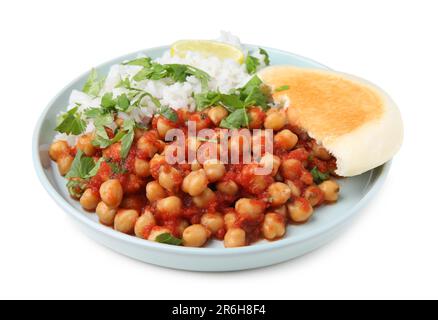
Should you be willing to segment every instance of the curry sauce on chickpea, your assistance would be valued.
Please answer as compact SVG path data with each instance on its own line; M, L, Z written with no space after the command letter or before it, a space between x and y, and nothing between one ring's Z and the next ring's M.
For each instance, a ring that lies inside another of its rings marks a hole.
M79 134L75 145L69 145L67 141L61 140L54 141L49 149L50 158L57 163L60 174L68 179L67 187L72 197L78 200L85 210L96 213L100 223L119 231L142 239L192 247L201 247L207 245L211 239L223 240L225 247L231 248L249 245L262 239L272 241L280 239L286 234L288 223L304 223L310 220L317 207L337 201L340 188L335 179L336 159L298 127L288 122L285 111L282 107L270 105L271 98L265 87L261 92L261 85L255 78L250 85L260 94L254 102L240 110L233 110L225 99L217 98L213 104L204 106L197 111L189 108L160 108L158 112L150 118L137 122L129 118L119 116L116 106L124 104L135 105L135 96L126 95L102 104L103 111L95 117L100 117L93 130ZM178 141L166 138L175 128L186 134L190 131L190 122L196 132L209 128L214 133L211 138L186 138L183 150L184 162L171 163L167 159L169 151L173 155L178 152L171 151ZM245 163L245 156L254 155L255 149L260 151L259 157ZM189 161L190 151L202 151L205 156L202 160L199 154ZM229 136L222 132L223 128L234 129L234 135ZM236 111L241 113L240 123L236 125ZM259 174L258 169L269 168L264 174ZM237 155L237 161L231 161L232 155ZM268 132L272 138L270 149Z

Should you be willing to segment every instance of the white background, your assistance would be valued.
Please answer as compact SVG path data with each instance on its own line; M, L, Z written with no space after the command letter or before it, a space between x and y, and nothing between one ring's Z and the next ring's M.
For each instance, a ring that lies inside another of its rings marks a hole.
M1 1L0 8L0 84L2 117L0 123L1 136L0 223L0 298L162 298L185 299L214 298L287 298L438 298L438 223L437 193L438 63L438 9L435 1L228 1L164 1L20 1ZM389 177L381 191L346 231L334 241L319 250L298 259L275 266L252 271L210 274L170 270L141 263L111 252L85 237L49 196L37 180L31 160L31 137L37 118L50 99L67 83L93 66L123 54L146 48L170 43L181 38L216 38L220 30L228 30L240 36L243 41L291 51L314 59L335 69L359 75L378 84L390 93L401 109L405 125L405 140L402 148L395 158Z

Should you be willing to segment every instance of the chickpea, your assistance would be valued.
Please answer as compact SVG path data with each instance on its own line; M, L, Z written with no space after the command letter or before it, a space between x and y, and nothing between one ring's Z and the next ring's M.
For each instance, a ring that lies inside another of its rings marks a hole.
M65 154L58 158L57 163L58 169L60 173L62 176L66 175L69 171L73 162L74 158L70 155L69 154Z
M202 165L196 160L194 160L191 165L191 171L196 171L202 169Z
M157 122L157 130L159 134L160 138L164 139L168 131L174 128L171 122L163 117L161 116L160 116Z
M299 185L295 182L290 180L286 180L286 184L288 185L291 190L291 195L295 197L299 197L301 194L301 189Z
M298 140L298 136L291 131L287 129L285 129L277 133L274 137L274 144L282 149L287 150L291 150L297 144Z
M102 202L99 202L96 208L96 213L99 219L100 223L101 223L108 226L112 226L114 223L115 216L117 212L117 210L118 209L109 207L105 202L101 201Z
M158 201L159 200L164 198L168 195L167 194L164 188L156 181L150 181L146 186L146 196L150 202Z
M154 179L158 180L160 170L163 166L167 165L166 158L165 156L156 154L153 157L150 161L149 163L150 171L151 174Z
M137 142L137 149L139 150L143 153L148 157L151 158L158 152L158 148L150 141L149 141L147 137L143 136L139 138Z
M99 192L102 200L103 201L109 206L114 208L119 206L122 200L123 196L123 189L121 184L119 180L115 179L111 179L106 181L100 186Z
M245 154L246 153L250 151L251 145L251 138L245 135L241 134L235 134L237 135L232 135L229 141L228 145L230 154L234 152L239 155Z
M202 193L194 197L193 198L193 203L199 208L205 208L211 203L215 200L216 196L214 192L211 189L207 188L202 192Z
M238 214L246 219L256 220L258 218L263 214L264 210L264 206L263 202L258 200L245 198L241 198L236 202L235 207L236 211Z
M288 159L284 161L283 161L280 168L282 176L286 179L293 180L299 179L302 175L303 169L302 165L300 161L295 159Z
M217 190L223 193L224 194L231 196L233 196L237 194L239 190L237 183L231 180L227 180L229 181L218 182L216 185Z
M66 141L62 140L59 140L54 142L50 145L49 152L50 158L54 161L56 161L63 156L69 153L70 149L68 144Z
M285 219L287 216L287 209L286 205L281 205L283 206L276 207L272 207L268 210L272 213L276 213L284 217Z
M322 160L328 160L332 157L328 151L323 147L315 144L312 148L313 154L318 158Z
M319 187L322 191L324 195L324 200L328 202L336 202L338 198L338 194L340 189L338 183L333 180L327 180L318 185L320 186Z
M149 162L145 160L139 158L135 158L134 163L134 173L138 176L144 178L149 176L150 174L150 169Z
M313 213L313 209L309 202L306 199L302 198L296 198L293 203L289 203L287 206L289 215L292 221L300 223L305 222L310 218Z
M119 209L115 217L114 224L114 229L123 233L129 234L133 234L136 222L139 217L139 215L137 211L132 209Z
M157 210L161 213L163 213L172 216L178 216L182 209L182 202L180 198L176 196L170 196L163 199L158 200L157 205Z
M179 171L176 169L172 167L164 167L160 169L158 181L160 185L168 191L172 192L176 191L179 187L182 181L182 177Z
M182 236L183 244L184 246L195 247L202 247L207 241L210 236L210 232L207 228L200 224L195 224L190 226L185 229Z
M287 120L286 116L284 112L279 110L279 111L269 113L264 121L264 127L267 129L272 129L276 131L280 130L281 129L286 125L287 121Z
M219 180L225 175L226 171L224 164L219 161L215 159L211 159L204 162L203 166L207 177L210 182L215 182Z
M156 238L160 235L166 233L171 233L170 229L166 228L167 227L158 226L154 226L151 230L151 231L148 237L148 240L152 241L156 241Z
M151 228L151 227L156 225L156 222L154 216L151 212L146 210L137 220L135 224L134 231L135 235L140 238L145 238L145 232L146 228Z
M86 189L82 195L80 199L80 203L82 207L86 210L91 211L95 210L100 200L99 194L95 192L91 189Z
M139 211L140 212L145 205L146 204L146 200L142 195L136 194L131 194L133 195L128 195L124 196L122 201L120 205L119 206L120 208L129 209L135 209Z
M207 174L206 176L205 170L201 169L199 169L201 170L193 171L186 176L183 181L182 186L182 190L192 196L197 196L201 194L202 194L207 187L208 183Z
M127 194L131 194L139 192L142 187L144 186L143 182L140 177L134 174L128 174L124 184L123 185L123 192Z
M103 150L102 153L105 158L111 159L115 161L121 161L122 157L121 156L121 144L122 143L118 142L111 145Z
M284 204L290 199L292 191L291 190L287 184L280 182L275 182L269 186L268 191L272 206L279 206Z
M134 131L134 136L135 140L137 140L141 138L144 134L146 131L143 129L139 128L135 128Z
M270 153L266 153L260 160L260 164L267 169L270 168L272 168L271 176L276 176L278 172L279 168L281 164L281 159L277 156L273 155Z
M228 230L234 227L235 223L237 220L237 216L235 212L229 212L224 215L224 221L226 229Z
M249 120L249 128L252 129L257 129L261 128L265 119L266 115L264 111L259 107L251 107L253 108L249 108L247 112Z
M208 114L209 117L212 122L213 122L217 127L223 119L227 117L228 113L228 111L222 106L216 106L209 109Z
M262 230L264 238L268 240L272 240L283 237L286 231L285 222L284 217L277 213L268 213L267 215L266 213L262 226Z
M217 213L205 213L201 218L201 224L204 226L214 234L215 234L221 229L224 227L224 219L222 215L222 214L215 212Z
M312 207L314 207L320 204L324 201L324 194L321 189L317 186L316 185L312 185L312 186L307 187L304 192L304 198L306 198L308 200Z
M188 221L184 219L181 219L177 224L174 230L175 230L175 234L179 237L182 237L184 230L190 225Z
M240 228L230 228L226 233L224 239L224 246L227 248L241 247L246 245L246 234L244 230Z
M82 150L85 155L88 156L92 156L96 153L96 149L92 143L93 139L93 136L90 132L79 137L76 145L77 149L78 149Z

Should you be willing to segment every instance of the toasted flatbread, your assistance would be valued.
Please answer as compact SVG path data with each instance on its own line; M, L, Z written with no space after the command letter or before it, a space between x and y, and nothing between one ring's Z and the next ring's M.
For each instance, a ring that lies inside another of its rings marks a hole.
M274 101L284 104L287 112L289 122L302 128L313 138L330 152L337 160L337 168L336 173L341 176L354 176L374 168L390 160L400 148L403 137L403 126L399 110L391 98L381 89L366 80L350 75L333 71L314 69L301 68L290 66L272 66L259 71L259 76L263 82L273 88L286 87L288 89L273 93Z

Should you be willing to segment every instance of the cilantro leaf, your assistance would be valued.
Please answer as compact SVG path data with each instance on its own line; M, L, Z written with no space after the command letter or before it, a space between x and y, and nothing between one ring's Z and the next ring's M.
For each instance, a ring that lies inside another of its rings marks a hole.
M121 139L121 156L123 159L126 158L130 150L134 137L134 130L129 130Z
M93 68L90 73L82 89L83 92L96 97L99 93L104 85L105 77L99 77L97 70Z
M262 55L264 55L264 62L266 66L269 66L270 64L270 60L269 55L265 49L261 48L259 48L259 53Z
M81 196L85 190L87 186L87 184L85 180L81 179L72 179L68 181L66 185L69 193L73 198L79 200Z
M276 89L273 91L278 92L284 91L289 89L291 87L288 85L285 85L275 88Z
M318 184L319 184L324 181L329 179L330 175L329 173L322 173L321 170L320 172L316 166L309 172L312 174L315 183Z
M95 118L101 115L102 115L102 108L98 108L94 107L93 108L89 108L84 111L84 113L85 117L90 118Z
M245 107L256 105L261 107L266 110L268 102L268 98L262 90L261 85L262 87L262 82L258 76L255 76L249 80L245 85L245 86L240 89L240 94L241 98L244 102Z
M85 177L86 178L90 178L96 175L100 167L101 163L105 161L105 160L102 156L95 164L94 166L88 173Z
M239 95L235 94L222 94L221 97L221 103L231 111L233 111L237 109L241 109L244 108L244 104L241 100Z
M257 68L260 64L260 63L258 59L252 56L248 55L246 58L245 63L247 72L250 74L254 74L257 70Z
M136 99L134 103L132 104L135 106L139 106L141 101L144 97L148 96L157 108L160 108L161 106L161 102L160 104L159 100L149 93L145 91L138 89L131 88L132 90L136 90L142 93L140 94L135 97Z
M206 108L216 104L220 101L222 97L220 93L218 92L211 91L209 92L205 92L197 94L194 95L194 98L197 109L197 111L201 111Z
M123 93L117 97L117 103L116 108L121 111L126 111L130 106L130 101L125 93Z
M169 78L176 82L185 82L188 76L194 76L200 80L203 91L207 90L210 77L207 73L195 67L183 64L166 64L162 65L158 63L152 62L150 66L146 66L136 74L133 78L136 81L140 81L148 79L155 80L159 80L165 78Z
M124 119L123 125L123 129L128 131L131 130L135 129L136 125L135 121L132 119L126 119L125 121Z
M173 122L177 122L178 120L178 116L174 110L167 106L162 106L158 109L157 113L168 119Z
M249 123L249 120L248 115L245 109L237 109L228 116L228 117L221 121L220 126L224 128L231 129L237 129L243 127L248 127Z
M151 65L151 58L149 57L143 57L139 58L122 63L122 65L132 65L137 66L150 67Z
M108 92L104 94L101 99L101 106L106 109L112 109L116 106L117 102L117 101L113 99L113 94L112 92Z
M119 87L128 88L131 86L131 82L127 76L126 78L121 80L118 84L116 84L115 88L121 88Z
M182 244L182 240L173 236L169 233L163 233L159 235L158 235L155 240L157 242L172 245L177 245L177 246Z
M60 119L62 120L55 129L55 131L68 134L78 135L84 132L86 128L86 122L82 119L81 115L78 111L78 105L62 115Z
M83 156L83 152L79 149L77 152L70 169L66 176L66 178L86 178L89 173L93 168L95 165L93 158L89 157Z

